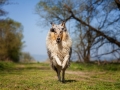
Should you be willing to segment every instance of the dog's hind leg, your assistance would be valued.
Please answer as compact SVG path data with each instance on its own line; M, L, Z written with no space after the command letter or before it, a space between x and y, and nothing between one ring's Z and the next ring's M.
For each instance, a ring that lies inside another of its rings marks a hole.
M58 70L57 72L58 80L61 81L61 79L60 72L62 71Z
M61 75L60 77L61 69L63 67L58 66L56 69L58 80L61 81Z
M65 80L65 70L63 68L62 73L62 81L64 84Z
M59 70L56 66L52 65L52 68L56 71L57 75L59 81L61 81L61 77L60 74L61 70Z

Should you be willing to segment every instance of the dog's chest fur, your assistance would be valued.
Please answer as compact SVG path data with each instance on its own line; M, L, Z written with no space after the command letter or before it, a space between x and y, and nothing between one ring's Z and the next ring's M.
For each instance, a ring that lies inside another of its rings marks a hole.
M56 43L56 41L52 42L50 42L52 43L48 45L52 45L50 47L52 48L49 48L51 52L52 52L56 55L57 55L60 60L63 61L64 58L67 53L68 55L70 50L69 45L66 45L68 44L64 41L61 42L63 43L58 43L60 44Z

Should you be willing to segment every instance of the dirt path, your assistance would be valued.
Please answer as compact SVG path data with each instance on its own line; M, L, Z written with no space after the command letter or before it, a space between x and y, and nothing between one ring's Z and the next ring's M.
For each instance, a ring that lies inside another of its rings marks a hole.
M110 78L104 78L104 74L106 74L106 72L96 72L95 71L93 72L94 71L90 72L85 71L87 72L83 71L85 72L81 71L66 71L66 74L76 75L80 77L80 80L90 80L103 81L111 82L115 82L116 81Z

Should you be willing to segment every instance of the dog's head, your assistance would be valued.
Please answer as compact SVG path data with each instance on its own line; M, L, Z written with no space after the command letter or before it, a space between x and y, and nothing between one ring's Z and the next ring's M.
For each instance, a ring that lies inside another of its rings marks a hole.
M51 35L51 39L54 40L56 40L57 43L59 43L63 40L65 40L65 39L67 35L66 36L66 31L67 31L65 26L65 22L62 22L62 23L58 25L51 23L52 26L50 30Z

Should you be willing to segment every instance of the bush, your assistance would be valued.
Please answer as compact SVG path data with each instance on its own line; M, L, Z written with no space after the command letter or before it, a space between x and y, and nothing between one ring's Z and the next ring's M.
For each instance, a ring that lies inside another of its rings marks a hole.
M9 70L11 69L16 65L12 62L6 62L0 61L0 70Z

